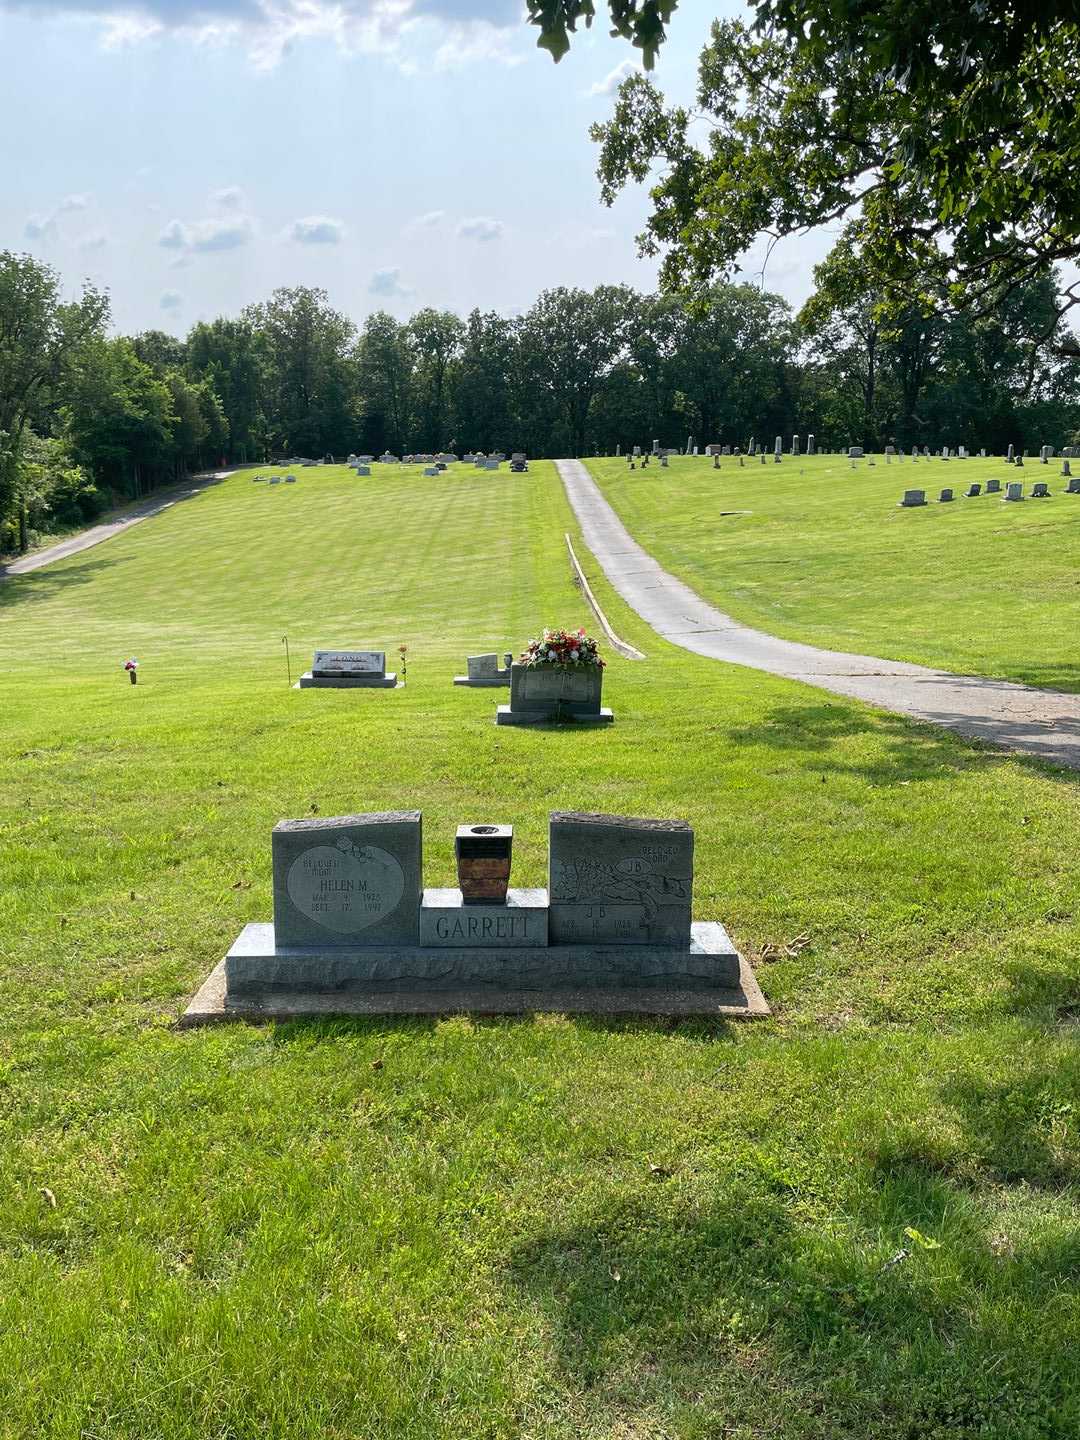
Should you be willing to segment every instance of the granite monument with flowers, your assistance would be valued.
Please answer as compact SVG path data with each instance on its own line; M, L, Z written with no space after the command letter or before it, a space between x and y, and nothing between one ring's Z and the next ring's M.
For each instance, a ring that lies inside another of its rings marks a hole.
M545 629L540 637L532 640L511 669L511 692L509 705L499 705L496 718L499 725L562 722L594 724L611 723L614 717L611 710L601 705L602 688L605 663L599 653L597 642L582 629Z

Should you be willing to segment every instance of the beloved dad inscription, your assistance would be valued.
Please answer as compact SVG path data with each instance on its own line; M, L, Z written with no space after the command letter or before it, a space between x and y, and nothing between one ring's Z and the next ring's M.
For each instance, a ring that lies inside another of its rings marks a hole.
M421 817L419 811L378 813L321 820L283 821L273 831L274 907L275 938L278 946L319 947L349 944L359 946L393 944L415 945L418 940L421 885Z

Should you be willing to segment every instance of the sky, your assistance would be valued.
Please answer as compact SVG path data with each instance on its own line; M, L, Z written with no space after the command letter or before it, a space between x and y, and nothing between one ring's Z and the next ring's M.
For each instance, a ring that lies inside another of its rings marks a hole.
M600 203L588 125L609 115L617 82L636 63L637 51L610 36L602 12L558 66L538 48L516 0L0 0L0 51L6 62L0 101L0 248L26 252L55 266L72 295L85 277L111 291L115 329L128 334L155 328L182 336L196 321L236 312L284 285L319 285L355 322L382 308L403 319L423 306L518 314L546 287L626 283L647 291L655 286L656 262L639 258L635 241L648 209L644 189L629 190L610 210ZM692 103L698 54L716 15L742 13L741 0L681 0L654 75L669 99ZM808 293L829 238L819 235L787 242L771 256L765 284L798 305ZM760 256L750 253L746 279L760 271Z

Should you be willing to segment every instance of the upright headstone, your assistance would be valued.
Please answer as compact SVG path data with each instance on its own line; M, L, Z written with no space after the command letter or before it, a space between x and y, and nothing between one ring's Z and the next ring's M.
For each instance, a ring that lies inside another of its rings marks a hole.
M943 488L940 493L939 498L939 503L946 503L954 500L954 494L952 488Z
M987 479L985 491L986 494L993 494L1000 493L1001 483L999 479L995 478Z
M780 456L782 453L782 437L778 434L775 438L774 447L774 452L776 456Z
M1006 463L1012 464L1014 461L1014 445L1009 443L1006 459Z
M807 455L811 456L815 454L815 437L813 433L810 433L807 438Z
M581 942L686 947L690 940L694 837L691 827L683 821L638 819L581 813L556 812L550 816L550 933L552 944Z
M904 492L904 496L900 504L900 508L913 508L919 506L927 505L925 491L921 489L912 489Z
M1033 485L1032 498L1050 498L1050 494L1047 482L1037 482Z
M1024 487L1022 482L1009 482L1006 487L1004 499L1012 502L1024 500Z
M800 438L798 434L793 434L792 441L791 452L793 456L798 456L800 453Z
M863 448L858 446L849 446L848 454L849 459L863 458L864 454Z
M274 916L274 934L277 947L347 947L418 944L422 847L420 811L404 811L279 822L272 835Z
M964 492L965 498L973 498L981 495L981 484L978 482L974 482L969 485L968 489Z
M314 652L312 669L300 676L299 688L394 688L397 683L397 674L385 672L385 652L354 650L318 650Z

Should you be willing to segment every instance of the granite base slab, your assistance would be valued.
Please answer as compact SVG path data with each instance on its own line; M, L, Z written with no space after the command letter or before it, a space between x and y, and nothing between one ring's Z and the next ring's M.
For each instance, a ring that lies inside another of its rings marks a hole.
M225 960L220 960L175 1024L181 1030L223 1023L268 1023L302 1019L361 1018L365 1016L516 1015L543 1013L625 1016L652 1015L749 1020L769 1017L771 1010L749 965L740 958L739 979L733 986L706 990L684 990L675 986L650 990L588 989L553 989L546 991L502 991L483 988L405 993L358 991L304 992L277 991L232 997L226 994Z
M547 711L513 710L510 705L501 705L497 708L496 723L500 725L537 725L552 724L582 726L611 724L614 719L612 709L602 706L598 712L580 713L557 716Z
M453 685L472 688L510 687L510 673L507 671L501 674L494 676L475 677L463 676L454 676Z
M310 671L303 673L294 688L398 688L397 674L393 672L380 676L359 674L355 675L316 675Z
M228 996L257 995L276 990L387 992L398 993L477 990L541 992L549 990L678 988L684 990L730 987L738 981L739 959L722 925L716 922L695 922L687 950L656 946L583 945L426 947L394 945L305 947L277 945L273 923L247 924L225 958Z

